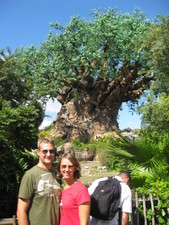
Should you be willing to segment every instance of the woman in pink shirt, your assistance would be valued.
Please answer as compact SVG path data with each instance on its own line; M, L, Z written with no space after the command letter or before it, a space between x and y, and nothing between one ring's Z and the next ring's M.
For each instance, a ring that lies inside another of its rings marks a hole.
M73 154L72 154L68 152L68 153L63 154L63 155L59 161L57 167L57 177L59 178L63 178L64 182L64 185L61 198L60 207L60 212L61 216L60 221L60 225L88 225L90 210L90 196L86 187L79 181L77 180L80 178L81 174L81 169L80 165L78 161Z

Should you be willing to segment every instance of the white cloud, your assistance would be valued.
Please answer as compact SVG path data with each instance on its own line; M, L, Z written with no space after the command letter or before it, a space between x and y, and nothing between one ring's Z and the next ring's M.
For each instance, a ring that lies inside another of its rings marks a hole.
M51 123L54 121L50 120L44 120L39 127L40 130L43 129L48 126L52 124Z
M50 112L58 113L59 112L61 108L61 104L55 99L54 101L51 99L49 99L48 103L47 101L46 109L46 113L49 113L47 112L52 113Z
M52 99L48 99L50 100L47 102L45 113L48 117L45 117L42 123L39 128L39 129L43 129L48 126L51 125L51 124L56 117L58 112L59 112L61 108L61 105L55 98L54 102ZM51 119L48 118L51 117Z

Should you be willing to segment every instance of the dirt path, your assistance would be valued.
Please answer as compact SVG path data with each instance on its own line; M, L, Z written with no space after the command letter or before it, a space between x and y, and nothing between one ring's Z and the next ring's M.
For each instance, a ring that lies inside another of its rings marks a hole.
M88 186L95 180L102 177L111 176L115 175L116 174L112 172L108 172L104 166L103 167L101 166L99 161L80 161L81 169L82 169L81 171L82 177L80 179L81 182L87 186Z

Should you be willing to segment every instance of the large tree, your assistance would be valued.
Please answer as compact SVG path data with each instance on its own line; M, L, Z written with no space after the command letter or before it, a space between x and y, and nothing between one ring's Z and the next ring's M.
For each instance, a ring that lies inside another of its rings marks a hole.
M63 137L70 141L73 138L81 138L85 140L95 135L118 129L117 117L120 108L123 102L136 102L142 94L149 86L150 81L155 77L149 73L150 60L150 56L149 52L143 51L141 47L141 43L152 24L140 11L134 11L131 15L127 13L123 14L112 9L108 9L105 13L98 10L93 12L92 19L88 21L77 16L71 18L70 23L63 26L57 23L51 24L52 27L58 31L55 35L51 30L48 40L42 43L39 49L32 47L25 51L25 55L28 67L35 78L35 84L37 89L37 93L41 96L46 96L55 97L62 105L61 109L56 119L55 124L54 135Z

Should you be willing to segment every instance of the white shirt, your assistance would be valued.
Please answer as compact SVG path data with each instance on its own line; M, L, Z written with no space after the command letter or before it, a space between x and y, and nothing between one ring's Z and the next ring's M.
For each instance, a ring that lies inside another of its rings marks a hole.
M115 176L115 178L119 180L121 185L121 193L120 202L121 212L132 213L132 200L131 191L129 187L129 186L122 182L122 180L119 176ZM89 225L118 225L119 216L118 211L115 216L112 220L103 220L97 219L93 217L90 216ZM105 180L109 178L105 177L103 178L102 178L95 180L92 184L88 189L90 195L92 195L92 194L97 186L98 186L99 182Z

